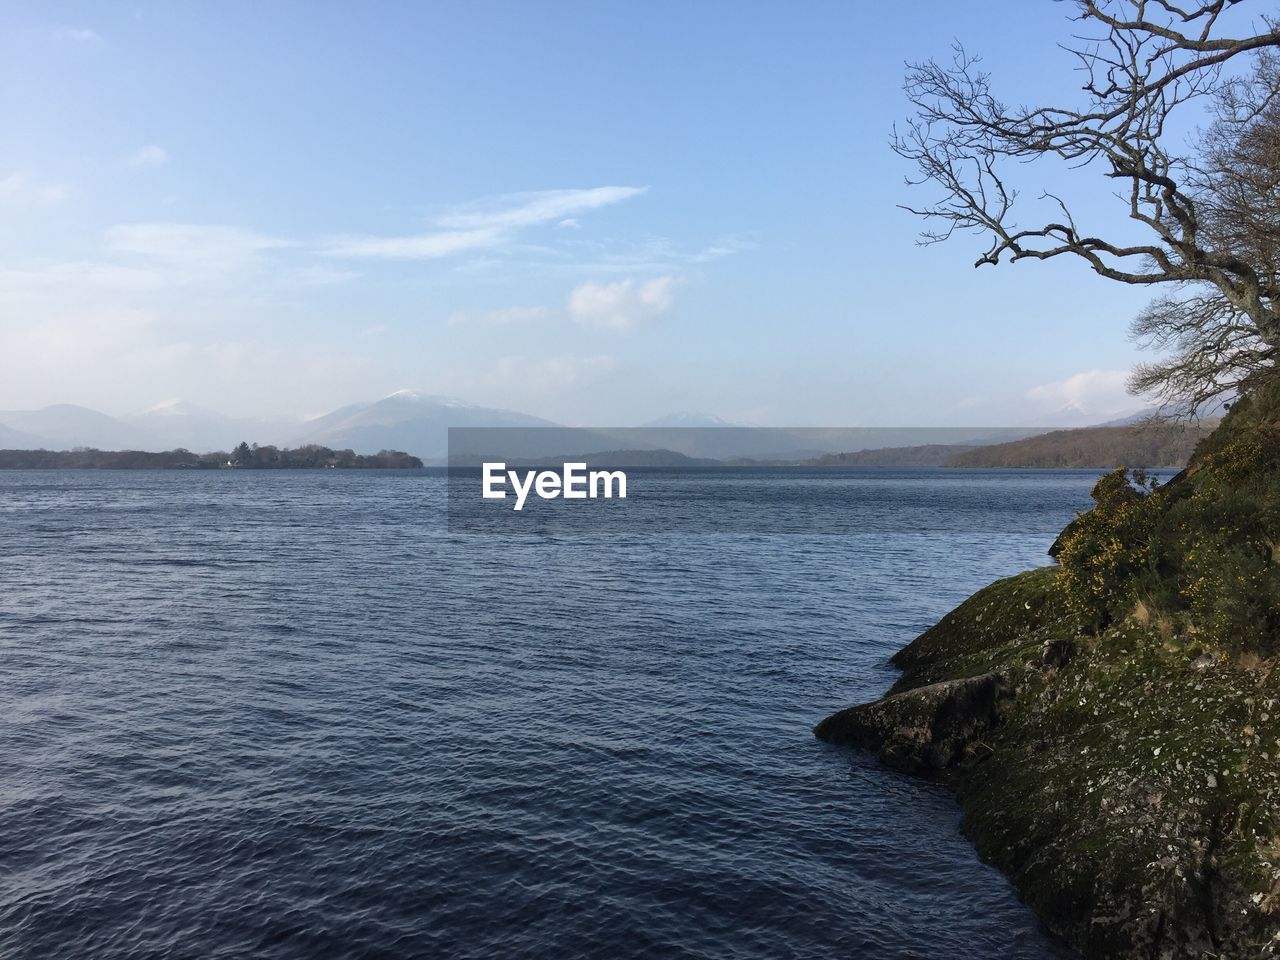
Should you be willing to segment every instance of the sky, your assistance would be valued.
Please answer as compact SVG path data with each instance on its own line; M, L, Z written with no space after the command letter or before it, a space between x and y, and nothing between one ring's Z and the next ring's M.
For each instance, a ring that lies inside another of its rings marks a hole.
M1080 82L1059 44L1072 32L1065 6L1051 0L921 1L912 4L684 2L466 2L412 3L3 4L0 21L0 410L73 402L118 415L176 398L233 415L313 415L408 388L584 425L632 425L676 411L701 411L743 424L800 426L1052 424L1066 407L1101 420L1144 406L1124 392L1125 373L1140 356L1126 329L1150 293L1098 279L1078 261L973 269L985 241L968 235L931 248L915 243L921 224L897 205L927 202L928 190L904 185L910 170L887 146L894 125L909 113L901 88L904 62L946 55L956 39L981 56L1010 100L1071 99ZM1122 215L1102 177L1026 172L1079 190L1080 212L1102 230Z

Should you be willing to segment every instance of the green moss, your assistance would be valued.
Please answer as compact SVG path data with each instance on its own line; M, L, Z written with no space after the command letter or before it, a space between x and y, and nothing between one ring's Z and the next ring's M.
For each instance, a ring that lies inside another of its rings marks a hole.
M1002 710L1002 723L984 736L980 760L960 767L954 776L969 832L982 855L1005 871L1046 923L1095 957L1131 957L1160 945L1170 957L1261 956L1280 933L1280 680L1263 661L1212 656L1131 618L1093 637L1074 636L1075 654L1063 664L1047 665L1039 655L1044 643L1072 636L1076 629L1052 567L998 582L981 591L900 653L903 689L991 670L1016 680L1015 695Z
M893 663L904 671L891 692L897 692L945 680L964 678L998 670L1030 658L1039 659L1045 642L1071 637L1074 631L1066 621L1063 596L1058 587L1058 567L1044 567L1003 579L979 591L893 657Z
M1280 810L1280 686L1269 669L1250 669L1228 661L1191 661L1185 652L1167 648L1150 629L1132 623L1116 627L1060 670L1028 675L1001 727L989 738L990 759L965 771L958 784L969 831L982 854L1008 872L1025 898L1054 926L1098 956L1125 955L1135 939L1169 937L1173 918L1181 918L1186 939L1197 927L1205 932L1199 948L1188 939L1186 951L1218 949L1217 939L1259 951L1276 936L1280 867L1275 848Z
M1200 643L1130 617L1094 636L1081 635L1064 598L1057 568L1043 568L997 582L973 596L894 658L905 671L895 691L992 672L1014 681L1014 696L1001 708L1001 724L983 734L981 748L951 774L965 812L965 827L983 857L1000 867L1050 927L1081 947L1088 956L1262 957L1280 935L1280 677L1269 662L1206 652ZM1043 657L1045 646L1068 641L1074 653L1063 661Z

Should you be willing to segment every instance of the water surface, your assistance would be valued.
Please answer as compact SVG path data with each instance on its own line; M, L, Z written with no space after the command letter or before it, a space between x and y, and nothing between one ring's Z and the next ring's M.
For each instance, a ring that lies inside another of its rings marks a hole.
M443 529L444 478L417 472L6 472L0 483L0 955L14 957L875 958L1043 958L1061 955L999 874L976 860L949 795L812 738L810 727L831 710L880 694L894 678L886 657L990 579L1042 564L1053 535L1082 506L1096 474L1078 471L833 470L648 476L649 489L729 510L810 510L816 502L839 519L840 535L755 533L744 520L725 533L607 534L586 538L466 536ZM736 495L720 497L695 483L722 484Z

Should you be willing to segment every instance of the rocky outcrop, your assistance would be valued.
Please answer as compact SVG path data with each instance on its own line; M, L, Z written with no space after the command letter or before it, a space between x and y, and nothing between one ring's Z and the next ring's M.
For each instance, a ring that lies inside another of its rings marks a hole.
M1280 672L1275 661L1206 652L1199 644L1167 636L1135 614L1095 635L1081 635L1060 602L1056 568L1044 568L998 582L980 591L893 658L905 673L887 697L833 714L815 727L818 737L872 751L897 769L939 778L956 792L964 813L964 828L982 857L1002 870L1044 923L1091 960L1258 960L1280 957Z
M846 709L823 720L813 731L818 737L836 743L851 745L876 752L888 765L909 772L941 773L961 761L975 741L1000 721L1000 705L1012 694L1009 686L998 674L990 673L981 676L936 683L886 697L876 702Z

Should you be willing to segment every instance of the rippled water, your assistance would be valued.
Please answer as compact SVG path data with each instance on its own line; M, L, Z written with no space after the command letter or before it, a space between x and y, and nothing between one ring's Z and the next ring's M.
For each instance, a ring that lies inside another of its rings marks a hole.
M894 678L885 658L966 595L994 578L1043 563L1052 536L1086 501L1093 473L956 471L776 473L753 487L775 513L818 498L840 504L846 536L700 533L566 539L451 535L442 528L444 479L416 472L0 473L0 955L7 957L680 957L1041 958L1059 955L1000 875L980 863L962 835L950 796L811 737L810 726L831 710L880 693ZM744 473L647 479L676 498L687 483L752 484Z

